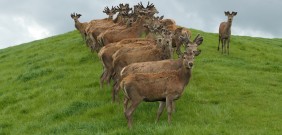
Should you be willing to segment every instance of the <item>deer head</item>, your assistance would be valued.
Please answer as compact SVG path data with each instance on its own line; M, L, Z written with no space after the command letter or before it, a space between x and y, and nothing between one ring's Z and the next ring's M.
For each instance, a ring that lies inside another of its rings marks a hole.
M180 37L185 47L186 52L193 52L195 55L196 56L198 55L200 50L198 50L198 46L202 44L203 40L203 36L202 38L199 33L195 38L193 42L191 42L189 38L187 33L186 32L185 37L181 36Z
M71 16L71 18L75 20L76 21L78 21L78 18L83 15L75 13L72 13Z
M203 37L198 34L195 38L193 42L189 42L187 46L186 52L187 50L187 52L192 51L195 55L196 56L200 53L198 52L202 50L197 50L198 46L202 44L203 40Z
M132 13L125 13L123 16L123 20L127 27L131 27L133 22L134 22L134 14Z
M140 3L139 3L136 5L134 5L134 12L137 16L138 15L141 13L139 12L143 12L141 11L145 9L141 1Z
M195 55L195 52L189 51L188 52L184 52L182 56L183 61L183 65L185 68L190 69L193 67L194 60L194 56L198 56L201 52L202 51L197 51L197 55Z
M166 56L165 55L165 59L172 58L173 58L173 54L172 43L172 36L173 36L172 32L168 30L164 30L164 31L161 36L163 37L162 42L162 48L163 52L165 52Z
M110 9L107 7L106 6L103 12L104 13L106 13L109 17L107 18L112 19L114 15L117 11L117 9L116 8L112 6L112 8Z
M228 22L232 22L233 18L233 17L237 15L237 12L233 12L233 10L231 14L229 11L225 11L224 13L226 14L224 15L228 17Z
M149 1L146 8L149 12L150 10L150 13L152 16L157 13L158 15L159 12L158 11L153 4L152 2L150 5Z
M186 47L190 42L190 41L189 37L187 33L184 34L186 35L183 35L179 36L180 42L182 42ZM177 28L175 32L175 35L179 35L181 32L183 28Z
M125 5L122 3L118 5L120 6L117 7L117 11L121 14L122 14L122 15L127 13L131 10L133 9L131 8L129 8L129 4L125 4Z

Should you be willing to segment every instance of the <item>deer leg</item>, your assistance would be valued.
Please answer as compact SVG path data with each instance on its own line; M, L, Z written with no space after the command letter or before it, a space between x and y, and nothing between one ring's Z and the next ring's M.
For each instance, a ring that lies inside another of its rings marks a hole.
M119 103L119 98L118 94L119 88L119 82L117 79L115 82L114 80L113 88L112 89L114 98L113 99L114 102L116 98Z
M142 100L142 99L137 98L133 100L131 105L128 109L124 109L126 110L125 113L125 117L127 118L128 126L130 129L132 126L132 114L135 110L138 105L139 105Z
M81 30L80 33L82 37L82 38L84 42L85 37L84 39L84 34Z
M107 70L104 70L101 76L100 77L100 87L102 90L104 83L105 79L107 75Z
M219 35L218 44L218 52L220 48L220 42L221 40Z
M85 38L86 39L85 42L88 47L89 45L89 36L87 34Z
M175 102L172 102L172 112L174 113L176 111L175 106Z
M89 37L91 41L90 43L93 43L89 45L91 46L94 46L95 48L96 41L92 34L93 33L89 34Z
M224 44L224 39L221 39L222 50L222 54L223 54Z
M117 81L114 87L115 91L115 93L118 99L118 95L120 88L120 80L117 80Z
M171 97L167 97L166 99L166 103L168 116L168 123L171 124L171 119L172 109L173 99Z
M125 97L124 98L124 103L123 101L124 107L124 114L128 108L129 98Z
M229 48L230 38L228 38L227 45L227 52L229 56Z
M116 99L116 93L114 87L116 83L116 81L114 81L114 83L112 87L112 102L114 103Z
M111 68L109 70L108 68L108 73L105 80L107 81L108 85L109 86L110 86L110 82L112 77L113 71Z
M226 55L227 50L226 52L227 44L226 46L227 40L225 38L224 43L224 52Z
M157 117L155 123L157 123L158 122L161 115L164 109L165 105L166 102L162 101L159 102L159 107L157 113Z

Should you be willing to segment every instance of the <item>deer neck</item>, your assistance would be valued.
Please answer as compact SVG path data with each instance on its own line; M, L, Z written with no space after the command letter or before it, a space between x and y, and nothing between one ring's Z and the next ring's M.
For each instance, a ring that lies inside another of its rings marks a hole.
M179 69L178 74L178 75L184 86L182 87L184 87L188 84L192 74L192 69L190 68L191 69L186 68L183 64L182 67Z
M82 27L82 26L81 22L77 19L75 21L75 27L78 29Z
M231 33L231 31L232 21L228 21L226 22L225 33L229 33L227 34Z
M180 67L178 69L182 68L183 64L182 60L183 62L183 58L178 58L177 61L177 65L176 63L177 67Z

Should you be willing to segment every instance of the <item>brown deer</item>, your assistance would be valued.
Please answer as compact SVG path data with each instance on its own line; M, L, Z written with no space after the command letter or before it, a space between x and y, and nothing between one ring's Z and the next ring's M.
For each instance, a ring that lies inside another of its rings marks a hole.
M120 75L121 76L119 80L121 80L125 77L130 74L141 73L153 73L171 70L175 70L179 69L182 65L182 61L181 56L178 60L168 59L167 60L155 61L143 62L128 64L130 65L126 66L121 70ZM203 36L202 38L199 33L192 43L189 39L184 39L186 40L183 39L188 37L180 37L183 42L184 40L184 43L186 47L187 45L186 52L191 52L195 53L195 56L197 56L197 53L202 51L200 50L198 50L198 46L202 44L203 40ZM117 82L115 89L116 93L118 93L120 84ZM185 41L189 40L186 43Z
M117 19L112 20L114 21L114 23L122 22L123 18L124 13L125 14L128 14L131 9L132 11L132 8L129 8L129 4L125 4L121 3L120 5L119 3L119 7L118 5L116 9L117 9L117 13L118 11L119 13L116 18Z
M109 29L98 36L97 40L101 46L107 45L107 44L120 41L123 39L128 38L139 38L143 33L148 34L148 30L143 27L144 24L148 24L152 23L153 19L153 15L156 13L158 13L157 9L155 8L153 4L149 4L149 2L147 6L144 10L142 3L137 5L137 8L134 13L133 20L137 20L133 23L132 22L132 27L128 28L129 27L123 28L117 28Z
M112 55L121 48L125 46L136 46L134 45L145 46L150 45L151 41L150 39L138 39L134 38L132 39L128 38L130 39L125 39L119 42L111 43L106 46L102 47L98 54L98 55L102 62L104 71L100 77L100 87L102 88L105 81L109 84L108 85L110 84L110 79L112 78L113 72L113 64L112 66L113 59Z
M126 18L128 13L131 9L130 7L129 9L129 4L119 4L119 6L115 7L111 6L113 7L110 9L107 7L106 6L103 12L107 14L109 17L104 19L98 20L92 20L86 30L89 41L88 46L90 46L92 52L93 51L99 52L102 46L99 46L98 42L97 44L97 37L102 33L109 29L110 29L114 28L119 29L120 27L124 29L125 27L124 18ZM118 12L117 18L113 19L113 15ZM130 25L132 24L127 24Z
M108 29L109 28L114 27L122 24L116 23L114 23L113 19L113 15L118 11L116 7L113 7L110 9L107 7L106 6L103 12L107 14L109 17L104 19L94 20L90 21L88 27L86 28L87 38L87 43L88 45L91 49L91 51L98 51L99 49L97 45L97 36L101 33Z
M102 61L104 70L100 78L100 84L101 88L102 88L105 81L108 82L109 85L110 81L110 80L113 74L113 68L112 63L113 59L112 57L115 52L124 47L135 47L149 45L156 45L155 40L158 36L162 27L164 26L160 25L157 25L157 22L156 22L151 25L147 25L143 26L149 29L148 30L151 32L145 37L147 38L129 38L122 40L119 42L111 43L101 48L101 49L98 54L98 55L101 60Z
M165 26L165 28L171 31L174 31L174 36L177 37L182 36L186 36L190 38L191 38L191 34L192 34L190 30L180 27L177 27L177 26L174 20L170 19L164 19L160 21L163 26ZM175 51L179 57L181 54L180 50L181 44L178 43L182 41L179 40L179 38L173 38L172 45L174 49L175 47Z
M166 59L170 59L172 58L171 53L172 52L171 47L172 37L171 33L166 33L166 35L164 35L164 37L157 40L157 45L155 46L147 46L131 49L126 53L118 55L118 57L113 57L114 77L115 84L119 81L120 77L120 72L122 69L124 67L132 63L142 62L151 61L157 61ZM113 93L113 101L115 101L115 99L117 96L117 91L115 85L114 86L112 91ZM119 51L115 52L118 53L118 52Z
M192 70L194 59L194 52L184 52L182 59L182 67L177 70L171 71L167 71L155 73L143 73L131 74L127 76L121 81L120 86L123 90L124 94L124 114L127 120L128 126L130 129L132 126L132 115L135 110L139 104L143 101L150 102L160 101L159 110L158 108L156 122L158 121L160 116L162 113L165 106L167 107L168 117L168 123L171 124L171 116L173 108L173 104L175 100L179 99L183 93L185 88L188 84L192 74ZM132 104L128 107L129 100Z
M178 56L179 58L182 54L181 51L181 47L182 43L186 44L186 45L191 41L189 40L191 37L190 33L191 34L189 30L182 27L180 27L176 29L173 36L172 47L174 48L176 49L174 49L176 53ZM182 38L178 38L178 37L182 37ZM183 38L184 36L186 38ZM186 47L185 44L184 47Z
M233 10L231 14L228 10L226 13L225 11L225 16L229 17L228 18L227 22L222 22L219 27L219 37L218 50L219 52L220 46L219 48L220 44L221 41L222 47L222 52L226 53L226 43L227 45L227 54L229 54L229 46L231 34L231 29L233 18L233 17L237 15L237 12L233 12ZM224 48L224 52L223 50Z
M73 19L75 23L75 27L80 33L84 41L86 40L86 34L85 30L88 25L88 23L86 22L82 23L77 19L81 18L79 17L83 15L80 14L75 13L71 14L71 16L72 20Z

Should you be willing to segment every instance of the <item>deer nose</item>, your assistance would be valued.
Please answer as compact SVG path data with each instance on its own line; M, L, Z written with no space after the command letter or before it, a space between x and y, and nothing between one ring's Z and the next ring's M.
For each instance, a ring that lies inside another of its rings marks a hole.
M192 67L193 65L193 63L189 63L189 66Z

